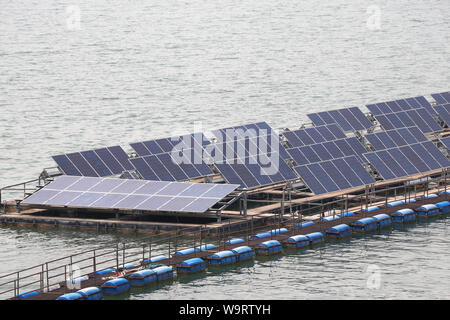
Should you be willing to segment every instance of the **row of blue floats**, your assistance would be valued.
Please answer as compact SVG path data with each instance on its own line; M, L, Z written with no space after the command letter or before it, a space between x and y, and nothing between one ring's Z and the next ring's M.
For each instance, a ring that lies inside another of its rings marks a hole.
M443 201L438 203L423 205L414 209L401 209L389 215L385 214L380 214L355 220L350 225L344 224L338 224L328 229L325 233L317 232L295 235L281 241L275 240L267 240L257 245L254 250L247 246L240 246L233 249L217 252L207 257L206 261L201 258L190 258L178 264L176 270L178 274L190 274L206 270L207 263L211 266L224 266L252 259L255 254L262 255L273 255L281 252L283 247L292 248L300 248L324 243L326 238L337 239L348 237L355 232L368 232L388 227L393 223L404 223L416 220L416 218L424 218L433 217L443 213L450 212L450 201ZM102 299L103 295L118 295L128 292L132 286L141 287L157 282L174 279L174 269L170 266L163 266L141 270L132 273L126 278L116 278L105 282L100 288L90 287L60 296L57 300L97 300ZM252 235L249 239L263 239L289 232L286 227ZM216 249L214 244L206 244L200 247L181 250L174 255L187 255L197 252ZM346 212L333 216L322 218L323 221L333 221L341 218L355 215L355 212ZM395 201L387 204L387 207L393 207L409 203L415 202L415 199ZM165 255L143 260L144 263L155 263L167 259ZM102 276L112 275L116 270L111 268L96 272L96 274ZM226 240L225 244L232 245L244 243L244 239L237 238ZM312 221L293 225L297 230L316 224ZM372 212L382 208L378 206L372 206L360 211L365 212ZM438 197L433 194L421 197L430 199ZM124 269L135 268L134 264L124 265Z

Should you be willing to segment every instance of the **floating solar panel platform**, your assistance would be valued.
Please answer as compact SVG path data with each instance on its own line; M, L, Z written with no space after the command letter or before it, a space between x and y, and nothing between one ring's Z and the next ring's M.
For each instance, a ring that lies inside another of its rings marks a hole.
M215 174L206 163L203 156L203 147L211 144L201 132L183 136L134 143L130 144L139 156L129 159L132 165L142 178L148 180L171 181L181 181L195 179Z
M346 138L345 134L340 127L336 124L331 124L329 125L325 125L307 128L291 131L286 131L281 134L286 138L286 139L292 147L299 147L304 146L336 140Z
M429 141L378 151L364 154L364 156L367 160L377 171L384 180L388 180L407 176L419 173L423 173L434 170L446 168L450 166L450 162L431 141Z
M142 211L185 212L196 213L203 213L213 206L236 189L239 185L177 182L134 180L111 178L68 176L61 176L41 189L25 199L20 203L23 205L45 207L53 207L58 206L74 208L107 209Z
M102 148L87 151L58 155L52 157L64 174L68 175L77 176L100 177L112 176L118 174L120 174L125 171L134 169L129 160L129 158L125 151L119 146L114 146L110 147Z
M294 169L312 192L316 195L326 193L367 185L375 183L375 179L371 176L354 155L348 157L294 167Z
M213 161L214 165L228 183L235 184L239 184L241 189L250 189L269 185L276 184L298 179L296 175L284 160L291 158L282 145L280 138L268 124L264 122L257 123L216 130L212 132L218 140L214 143L204 147L205 151Z
M346 132L366 130L374 126L358 107L350 107L352 108L347 108L316 113L312 113L307 115L315 126L320 126L333 124L337 124L342 130Z

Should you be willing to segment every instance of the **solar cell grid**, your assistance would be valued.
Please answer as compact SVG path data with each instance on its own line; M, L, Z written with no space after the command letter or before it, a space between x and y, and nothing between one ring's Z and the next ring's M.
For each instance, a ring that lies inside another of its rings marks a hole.
M224 185L169 182L104 178L93 178L69 176L62 176L22 201L23 204L34 205L53 205L94 208L115 208L125 210L151 210L185 212L205 212L208 208L221 200L238 187L237 185ZM184 209L198 200L203 200L194 206ZM98 186L105 186L109 188L102 188L100 192ZM187 193L192 188L195 192Z
M353 131L358 131L368 129L373 126L371 123L358 107L350 107L352 108L347 108L327 111L323 112L309 114L307 115L315 126L321 126L325 124L337 124L342 130L346 132Z

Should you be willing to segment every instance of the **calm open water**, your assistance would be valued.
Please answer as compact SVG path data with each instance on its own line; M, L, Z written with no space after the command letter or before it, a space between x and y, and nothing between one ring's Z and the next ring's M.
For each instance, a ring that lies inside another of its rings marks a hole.
M37 177L44 167L54 166L51 155L119 144L125 147L131 142L264 120L275 128L296 127L308 120L305 113L450 90L450 21L448 0L412 1L307 1L289 0L281 2L263 0L231 1L130 1L0 0L0 187ZM447 218L416 226L407 232L396 231L318 248L238 267L130 295L133 299L288 298L449 298L449 279L446 272L450 262ZM131 240L132 236L56 230L41 231L1 227L0 232L0 274L109 242Z

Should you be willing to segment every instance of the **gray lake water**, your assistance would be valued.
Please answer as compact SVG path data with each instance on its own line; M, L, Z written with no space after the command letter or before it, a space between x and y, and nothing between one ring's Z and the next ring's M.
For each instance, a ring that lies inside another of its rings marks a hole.
M119 144L126 148L132 142L265 120L274 128L297 127L307 121L306 113L420 95L450 90L450 21L448 0L412 1L307 1L289 0L280 2L263 0L231 1L132 1L0 0L0 187L36 178L44 167L54 166L51 155ZM447 218L400 231L375 235L264 260L199 277L132 294L130 299L193 299L362 298L449 298L449 279L446 272L450 262ZM132 236L73 231L24 229L1 227L0 232L0 275L8 272L99 244L131 240Z

